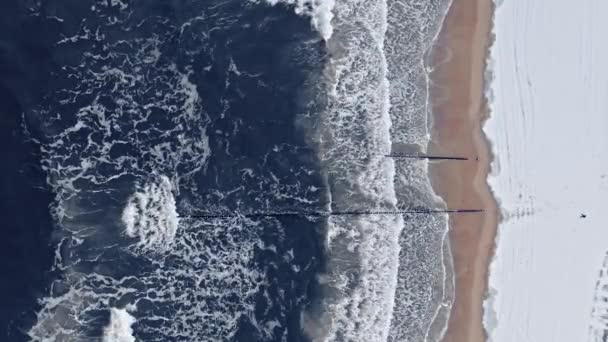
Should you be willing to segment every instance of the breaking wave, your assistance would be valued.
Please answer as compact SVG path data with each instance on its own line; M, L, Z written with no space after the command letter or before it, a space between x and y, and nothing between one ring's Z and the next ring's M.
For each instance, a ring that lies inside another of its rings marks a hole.
M132 334L133 334L132 325L136 322L135 318L128 313L126 309L122 309L112 308L110 314L110 320L108 326L104 330L104 334L102 342L134 342L136 341Z
M429 208L443 207L443 202L433 192L428 175L427 161L396 161L385 156L394 153L424 153L429 142L427 89L429 85L424 61L448 5L447 1L353 1L336 2L333 21L334 31L328 45L332 58L327 67L329 100L327 108L319 117L313 129L328 188L331 210L392 210L422 207ZM306 331L316 341L421 341L428 338L437 339L441 336L449 313L452 292L449 247L446 239L448 218L444 215L405 215L373 217L330 217L327 223L326 245L327 263L325 274L319 278L323 294L321 300L308 311L306 318Z
M147 184L143 187L142 192L138 191L129 198L127 204L122 213L122 220L125 225L126 234L130 237L138 239L137 247L141 249L148 250L167 248L171 248L175 237L179 222L175 199L172 193L172 186L168 177L161 175L157 184L152 182Z
M285 4L294 7L296 14L310 17L312 26L321 34L322 38L326 41L330 39L333 33L332 20L334 16L332 12L335 5L335 0L263 0L267 3L274 6L279 3Z
M365 209L370 210L396 210L396 199L393 185L394 173L394 161L385 157L390 151L389 91L386 76L386 61L383 49L384 35L386 28L386 4L382 1L351 1L336 3L336 30L328 45L334 56L327 67L332 79L328 109L320 115L318 126L319 143L317 147L326 172L332 211ZM398 237L404 223L401 216L330 217L327 223L327 272L322 278L323 298L319 308L311 312L307 331L315 340L324 341L342 340L353 341L383 341L387 339L393 307L398 265Z

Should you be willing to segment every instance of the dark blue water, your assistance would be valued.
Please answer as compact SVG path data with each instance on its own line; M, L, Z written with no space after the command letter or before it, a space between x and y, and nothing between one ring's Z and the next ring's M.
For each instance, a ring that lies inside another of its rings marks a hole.
M1 2L0 10L0 147L2 162L0 177L0 211L3 235L0 246L0 341L17 341L24 340L23 330L33 323L38 306L36 300L46 292L49 271L53 262L53 249L49 242L53 224L49 209L53 195L45 183L46 176L41 167L41 156L39 148L24 131L22 116L25 109L40 100L53 68L52 61L48 56L49 43L44 32L35 28L43 25L38 19L26 15L26 10L17 2Z
M272 7L245 1L7 1L0 4L0 98L3 161L1 207L5 230L2 245L0 338L7 341L49 338L62 341L102 340L113 309L126 309L135 319L133 336L142 341L302 341L300 314L315 297L315 277L322 268L321 222L295 218L228 219L200 220L182 218L173 234L170 228L173 217L200 213L277 210L319 210L326 205L325 193L316 157L306 143L307 126L301 124L321 110L317 87L325 57L324 45L305 18L297 17L288 7ZM128 234L125 207L130 201L139 205L137 215L131 215L140 234Z
M0 214L3 219L3 237L0 243L0 272L2 280L0 282L0 300L1 304L0 319L2 323L0 330L1 341L13 341L18 334L20 327L31 323L36 307L35 298L42 295L45 288L45 273L50 268L52 261L52 250L49 245L49 238L52 227L52 223L48 207L51 197L50 192L45 188L44 175L39 165L39 153L34 145L27 142L20 128L20 107L9 88L0 87L1 125L0 135L3 166L0 176L0 187L2 199L0 203Z

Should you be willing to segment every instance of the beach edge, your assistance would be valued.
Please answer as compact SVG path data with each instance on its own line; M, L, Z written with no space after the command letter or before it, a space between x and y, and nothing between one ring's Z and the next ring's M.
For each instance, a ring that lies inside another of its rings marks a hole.
M455 293L442 342L468 342L487 341L487 335L483 324L484 312L484 302L487 296L489 281L489 268L493 258L500 214L497 201L488 183L492 159L491 143L483 130L483 125L490 115L487 94L488 79L487 74L488 60L492 43L492 31L495 6L493 0L452 0L430 52L430 103L429 118L431 137L429 152L433 154L466 157L467 161L437 161L429 163L429 173L434 190L444 201L448 208L483 209L483 214L475 215L452 214L450 218L447 243L453 268L452 279L445 278L454 284Z

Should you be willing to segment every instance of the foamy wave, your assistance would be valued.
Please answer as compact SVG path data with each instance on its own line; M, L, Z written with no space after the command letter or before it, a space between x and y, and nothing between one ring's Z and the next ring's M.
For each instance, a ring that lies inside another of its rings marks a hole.
M34 128L41 133L42 166L57 197L53 207L57 225L53 233L57 246L54 269L61 270L61 276L54 281L45 297L41 298L36 321L27 333L32 341L90 341L92 336L100 337L99 316L110 307L122 307L124 302L139 303L149 296L155 300L153 308L148 307L145 313L158 310L152 319L158 328L159 317L172 309L187 311L191 303L175 303L176 299L195 288L192 277L199 277L207 267L202 257L210 251L189 251L183 240L198 232L190 231L180 238L171 181L161 176L145 183L153 175L171 175L176 188L194 189L193 175L205 168L210 151L206 129L209 121L188 67L178 68L171 58L163 54L169 41L181 32L187 49L178 58L190 58L205 48L199 29L186 26L140 35L133 33L129 10L118 14L106 9L119 3L115 1L92 6L82 29L88 34L69 37L56 43L72 51L69 65L63 66L66 72L55 74L57 84L61 84L33 114L41 123ZM139 239L135 247L144 250L153 248L174 263L159 267L164 260L150 259L146 253L138 254L125 246L125 235ZM217 327L201 328L203 336L191 340L209 340L205 336L214 336L212 329L227 331L234 322L218 322ZM122 332L128 332L126 312L113 312L112 320ZM144 184L129 198L126 208L122 207L134 181ZM119 40L113 32L118 27L134 34ZM147 273L144 267L153 261L160 271ZM189 269L188 257L201 262ZM162 18L147 18L147 24L162 22ZM81 47L88 44L98 44L98 51ZM199 310L211 314L216 309L207 307ZM170 251L176 246L175 255Z
M428 176L427 161L396 161L383 157L392 152L402 152L406 148L417 148L416 152L425 151L428 141L426 76L422 62L425 51L431 43L438 27L437 21L446 8L447 1L360 1L337 2L333 11L335 31L328 45L333 57L327 68L327 74L331 76L328 109L320 115L317 146L327 174L332 209L382 208L387 211L400 207L428 207L441 206L442 202L433 192ZM445 316L450 304L451 284L447 278L449 263L442 257L450 251L445 244L447 221L446 216L408 215L403 217L385 217L329 218L327 230L327 274L320 278L324 296L321 307L311 309L305 320L306 330L315 341L394 341L434 339L436 335L430 332L434 320Z
M324 40L329 40L333 33L332 20L334 16L332 12L335 5L335 0L263 0L267 3L274 5L278 3L283 3L294 7L297 14L311 17L311 23L316 30L318 30Z
M110 321L107 327L104 329L103 342L134 342L136 341L133 335L133 331L131 327L136 321L136 319L128 313L126 309L122 309L112 308L110 315Z
M428 101L430 82L424 62L425 56L432 44L449 5L450 0L387 0L388 8L387 19L388 23L384 47L388 68L387 77L390 83L390 108L392 152L399 154L426 153L430 137L428 118L432 110ZM446 215L407 215L400 239L398 282L395 292L395 302L388 341L431 341L441 339L453 296L453 286L450 251L447 240L448 219ZM435 195L429 179L427 161L399 160L396 164L395 188L399 207L423 207L436 208L444 206L443 200Z
M176 209L176 203L172 191L172 185L169 179L165 176L160 176L157 182L151 182L145 185L142 190L137 192L130 197L127 204L122 213L122 220L125 225L126 233L130 237L139 239L138 247L147 250L162 248L169 248L175 237L179 221Z
M333 210L353 210L357 208L392 210L396 208L394 161L384 157L391 150L389 106L389 85L386 78L386 61L383 49L384 34L386 29L386 2L379 1L352 1L336 3L336 30L329 45L335 56L328 66L328 73L332 76L328 109L320 115L318 150L327 174ZM322 277L323 301L316 314L314 307L306 317L306 331L316 341L385 341L388 336L397 280L399 249L399 234L404 225L402 216L367 216L363 217L330 217L327 228L327 274Z
M256 251L270 251L272 247L265 246L259 237L261 230L273 229L273 221L259 222L235 218L209 221L185 221L176 236L172 248L162 251L163 258L154 259L154 271L132 273L131 265L122 265L120 260L128 260L130 253L114 250L118 256L116 260L98 261L94 272L78 273L73 270L82 266L83 261L65 270L64 278L54 283L48 296L42 299L37 321L28 333L32 341L89 341L91 334L89 324L84 324L109 307L120 307L122 302L133 303L139 312L137 333L144 338L153 336L159 340L172 340L178 337L185 341L225 341L235 337L241 321L253 318L261 289L268 284L265 273L253 264ZM117 334L130 321L124 312L117 312L110 318ZM268 340L273 336L273 329L268 329L266 324L273 324L258 318L259 335ZM128 276L103 275L126 266ZM137 258L141 262L150 259L144 255Z

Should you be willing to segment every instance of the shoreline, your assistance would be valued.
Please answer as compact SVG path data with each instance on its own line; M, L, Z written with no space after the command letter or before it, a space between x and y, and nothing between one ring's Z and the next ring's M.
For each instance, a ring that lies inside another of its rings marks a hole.
M490 115L485 92L485 76L487 59L489 52L494 5L492 0L452 0L430 52L429 95L431 140L428 147L429 154L468 157L467 161L434 161L429 163L429 173L435 193L443 199L448 208L483 209L483 214L451 214L449 220L448 238L453 277L454 296L443 338L444 342L479 342L487 340L483 324L483 303L487 295L489 268L492 259L499 218L498 206L487 182L492 158L489 143L481 127Z

